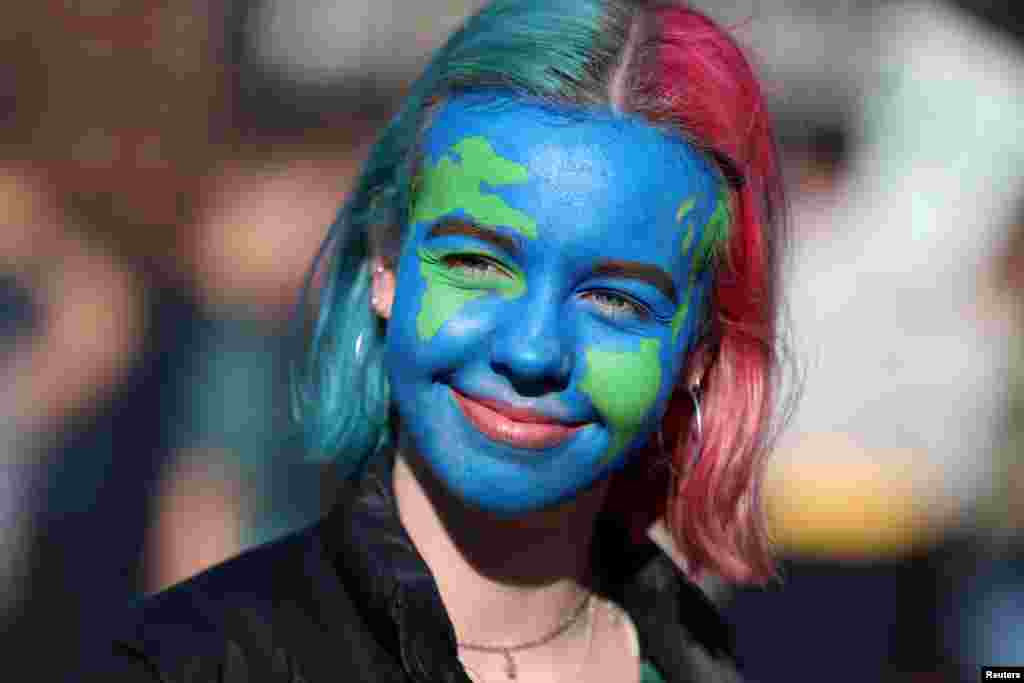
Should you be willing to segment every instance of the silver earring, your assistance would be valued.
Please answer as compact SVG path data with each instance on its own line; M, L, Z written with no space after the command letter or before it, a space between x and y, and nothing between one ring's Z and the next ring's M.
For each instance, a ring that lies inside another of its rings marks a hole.
M691 467L696 466L699 461L701 451L703 434L702 417L699 397L700 389L700 385L692 385L688 387L688 392L694 407L694 416L696 431L695 435L692 429L690 433L691 449Z

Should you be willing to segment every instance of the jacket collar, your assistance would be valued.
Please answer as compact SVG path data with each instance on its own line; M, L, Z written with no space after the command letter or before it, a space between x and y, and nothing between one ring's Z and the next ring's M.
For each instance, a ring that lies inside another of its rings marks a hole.
M400 654L403 667L414 679L422 681L469 682L458 662L454 628L444 607L435 579L401 524L392 488L393 449L375 455L358 481L347 482L325 522L324 545L370 629L387 651ZM613 520L601 518L594 539L596 591L622 606L636 622L644 657L654 662L668 682L691 680L686 672L694 667L687 652L695 645L712 657L732 657L732 632L703 592L688 581L653 543L635 543Z

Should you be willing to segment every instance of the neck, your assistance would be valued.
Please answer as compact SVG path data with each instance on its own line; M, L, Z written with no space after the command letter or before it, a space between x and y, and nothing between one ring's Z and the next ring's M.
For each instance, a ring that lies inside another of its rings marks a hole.
M397 456L392 479L400 519L418 551L431 569L459 641L510 646L535 639L557 628L587 595L590 571L590 548L595 519L603 501L606 485L600 483L560 506L507 519L468 506L450 494L420 458L402 448Z

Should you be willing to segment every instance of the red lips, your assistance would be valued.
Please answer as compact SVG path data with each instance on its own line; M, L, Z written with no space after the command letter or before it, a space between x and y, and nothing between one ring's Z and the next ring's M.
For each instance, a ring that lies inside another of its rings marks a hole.
M478 430L490 439L519 448L540 450L557 446L572 437L584 424L568 424L526 409L518 408L499 402L487 399L472 399L452 389L452 393L466 417Z

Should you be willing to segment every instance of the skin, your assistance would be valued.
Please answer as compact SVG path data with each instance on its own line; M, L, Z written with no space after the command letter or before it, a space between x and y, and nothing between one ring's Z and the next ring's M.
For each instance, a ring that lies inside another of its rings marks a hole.
M566 502L623 465L656 430L694 339L696 323L709 279L707 270L694 274L695 256L708 241L703 236L716 210L718 175L684 140L671 138L638 119L596 108L584 116L491 93L453 97L438 113L423 139L423 171L415 187L412 215L398 269L386 343L386 361L394 399L402 420L403 441L451 493L470 506L511 517ZM489 439L461 411L455 393L515 405L578 427L569 438L550 447L531 449Z

